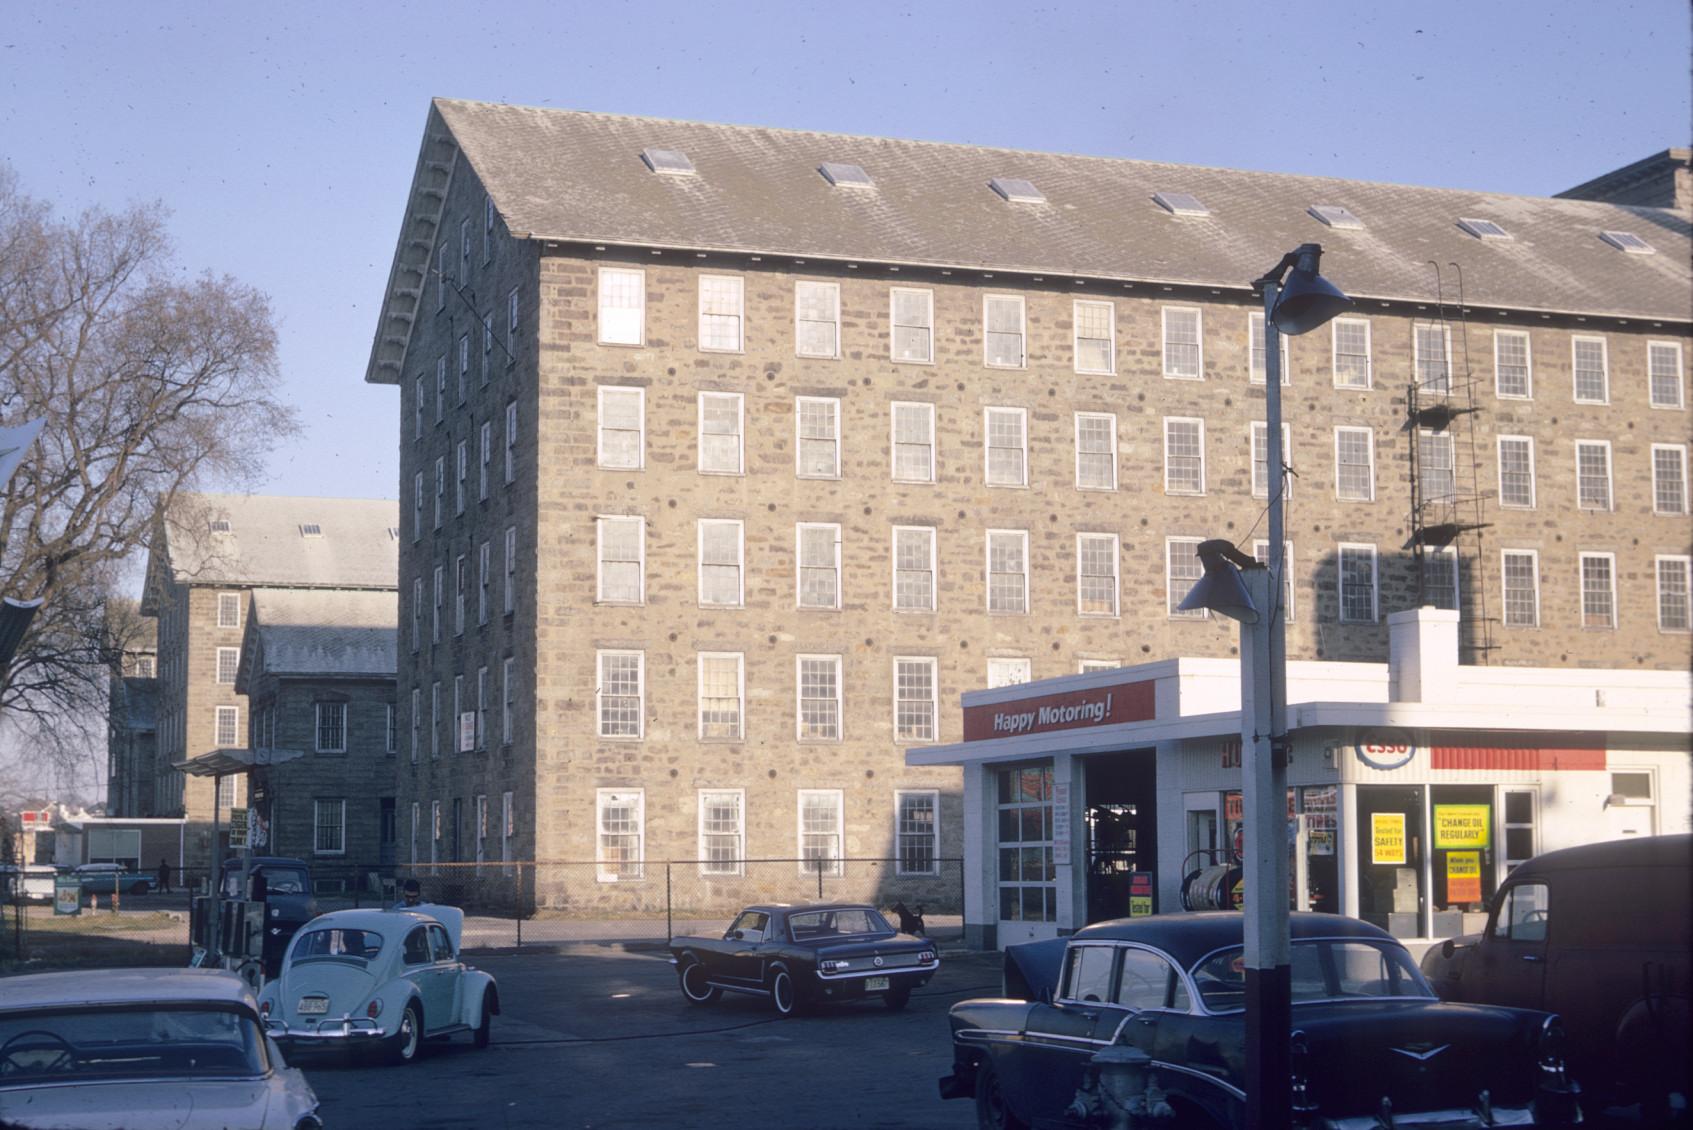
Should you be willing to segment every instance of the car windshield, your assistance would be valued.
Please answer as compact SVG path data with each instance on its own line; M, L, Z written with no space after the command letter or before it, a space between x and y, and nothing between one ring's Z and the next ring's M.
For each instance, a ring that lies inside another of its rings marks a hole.
M799 941L822 937L892 932L891 928L877 911L865 906L791 913L787 918L792 940Z
M382 948L383 940L381 935L373 931L350 928L323 928L311 930L303 934L295 944L292 960L296 962L315 958L367 961L378 956Z
M1434 994L1412 963L1407 952L1399 945L1354 939L1315 939L1295 941L1291 948L1291 987L1293 1003L1318 1001L1396 997L1433 998ZM1194 967L1191 972L1207 1011L1222 1012L1245 1008L1245 964L1243 948L1235 947L1211 954Z
M140 1078L250 1077L264 1074L268 1067L263 1039L254 1017L235 1010L205 1004L165 1008L85 1009L0 1015L0 1089L29 1084Z
M282 868L270 866L252 868L254 875L263 874L267 894L304 894L307 889L307 877L304 871L292 868ZM225 873L225 896L238 898L240 891L240 870L238 866Z

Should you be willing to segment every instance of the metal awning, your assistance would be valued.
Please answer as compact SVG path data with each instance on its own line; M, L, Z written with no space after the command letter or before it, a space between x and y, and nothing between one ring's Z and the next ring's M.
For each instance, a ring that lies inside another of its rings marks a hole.
M212 750L183 761L174 762L173 767L194 777L215 777L248 772L254 768L284 763L306 756L304 750L265 748L256 749L230 748Z

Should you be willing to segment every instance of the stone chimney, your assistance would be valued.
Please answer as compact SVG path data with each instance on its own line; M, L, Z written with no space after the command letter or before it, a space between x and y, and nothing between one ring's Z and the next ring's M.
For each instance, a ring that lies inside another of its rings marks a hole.
M1390 639L1389 659L1390 701L1444 703L1453 701L1456 694L1459 663L1459 611L1426 607L1394 613L1388 616Z

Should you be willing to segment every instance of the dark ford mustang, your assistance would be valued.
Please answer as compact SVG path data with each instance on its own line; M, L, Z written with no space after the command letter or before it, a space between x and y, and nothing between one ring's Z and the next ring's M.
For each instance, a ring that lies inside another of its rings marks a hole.
M1237 912L1156 916L1096 924L1071 936L1050 1002L997 999L962 1001L950 1010L955 1060L953 1073L940 1081L942 1098L974 1097L982 1128L1117 1126L1128 1112L1136 1125L1238 1127L1244 1122L1243 920ZM1572 1088L1563 1078L1559 1021L1539 1011L1439 1003L1400 942L1374 926L1337 915L1292 915L1293 1074L1290 1084L1296 1126L1318 1130L1373 1130L1378 1127L1559 1125L1579 1120Z
M928 982L940 965L935 946L925 938L897 933L875 908L857 904L772 904L747 907L721 937L676 937L669 945L684 996L697 1005L711 1002L727 991L767 996L778 1014L786 1017L822 1002L880 996L891 1010L904 1008L912 991Z

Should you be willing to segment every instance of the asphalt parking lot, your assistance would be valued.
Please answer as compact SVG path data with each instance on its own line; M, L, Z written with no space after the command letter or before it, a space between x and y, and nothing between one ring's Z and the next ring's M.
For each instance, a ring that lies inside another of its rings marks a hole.
M728 995L714 1005L694 1007L683 999L663 950L612 945L579 945L541 952L466 954L469 961L497 978L502 1006L490 1050L476 1051L466 1034L436 1045L415 1065L394 1067L330 1058L301 1060L329 1127L685 1128L758 1125L806 1130L974 1127L971 1104L939 1100L935 1081L950 1069L951 1053L946 1014L954 1000L999 992L1000 954L943 953L942 970L902 1013L891 1013L873 1001L778 1021L761 999Z

